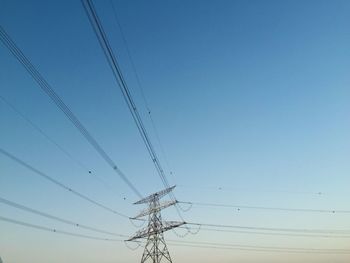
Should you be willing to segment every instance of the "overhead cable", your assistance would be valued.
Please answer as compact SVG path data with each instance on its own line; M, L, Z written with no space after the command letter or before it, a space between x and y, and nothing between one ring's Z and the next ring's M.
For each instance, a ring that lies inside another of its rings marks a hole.
M346 255L350 254L350 252L327 251L321 251L323 250L317 251L309 251L289 250L282 250L264 249L244 248L240 247L224 246L202 245L194 244L184 244L178 243L171 242L167 243L173 246L187 247L194 248L202 248L207 250L210 249L231 250L243 251L258 252L268 253L295 254L329 254Z
M327 252L334 253L343 253L350 254L350 249L331 249L321 248L323 249L317 248L309 248L291 247L287 247L265 246L247 245L237 244L223 243L207 242L185 241L169 240L169 242L187 244L207 245L211 246L230 247L240 248L259 249L273 250L284 251L290 251L311 252L322 252L329 253Z
M50 219L76 227L88 230L95 232L106 234L114 236L125 237L129 237L126 235L124 235L104 230L82 224L65 219L34 209L20 204L6 199L1 197L0 198L0 202L7 205L24 211L44 217Z
M69 152L60 145L46 133L27 117L13 104L6 99L1 95L0 94L0 99L9 107L11 108L13 112L14 112L24 120L34 129L39 133L46 139L54 145L63 153L70 159L83 169L91 173L91 170L84 164L76 158L72 156Z
M64 189L69 192L88 202L93 204L107 211L125 218L129 218L128 216L115 210L104 205L98 202L75 190L55 179L42 172L30 165L21 160L10 153L1 148L0 149L0 153L12 160L31 171L37 175L54 184L59 187Z
M236 244L214 243L210 242L197 242L189 241L187 242L174 240L168 243L174 246L194 247L203 248L222 249L239 250L248 251L265 252L288 253L296 253L319 254L350 254L350 250L344 249L317 249L313 248L309 249L303 248L289 248L257 246L244 245ZM0 221L2 221L14 224L45 231L53 233L63 234L65 235L83 238L102 241L123 242L125 240L114 239L87 235L69 232L60 230L55 228L51 228L39 225L29 223L5 217L0 216Z
M158 130L155 124L155 122L152 116L152 112L149 106L148 100L146 98L144 90L138 73L133 59L131 55L131 52L125 35L121 24L119 20L116 8L113 0L110 0L114 17L117 25L122 37L122 39L126 48L127 54L133 71L136 79L137 86L139 89L147 111L153 130L159 146L164 158L164 160L172 176L173 172L170 165L164 148L160 138Z
M239 188L228 187L224 186L210 186L190 185L183 185L182 184L178 185L179 188L188 189L192 191L193 189L213 191L226 192L252 192L257 193L255 192L264 193L273 193L292 194L313 195L317 195L319 196L327 194L325 193L320 191L316 192L300 191L277 190L259 189Z
M39 225L29 223L9 218L0 216L0 221L2 221L10 223L27 227L41 230L53 233L56 233L71 236L89 239L96 240L104 241L108 241L123 242L123 240L114 239L101 237L93 236L82 234L65 231L54 228L51 228Z
M237 229L254 230L269 231L282 232L286 232L307 233L313 233L334 234L350 234L350 230L328 229L311 229L303 228L305 229L287 228L281 228L263 227L249 226L235 225L213 224L204 223L192 222L186 222L187 225L192 225L206 227L211 227L227 229Z
M127 105L135 123L144 142L154 164L163 183L165 187L169 187L169 184L162 168L160 164L157 156L154 149L136 106L134 102L130 91L122 73L116 57L112 49L99 17L91 0L81 0L91 25L93 29L106 58L111 69L114 77L122 93L124 99Z
M141 117L135 104L130 91L121 70L116 57L110 44L101 22L98 15L96 11L92 0L81 0L82 4L84 8L90 23L99 42L101 48L112 71L114 77L122 93L124 99L128 107L134 121L145 145L148 151L152 161L164 186L167 188L171 187L166 177L163 169L158 158L152 143L150 139ZM182 220L184 220L178 207L174 206L178 214ZM171 192L169 195L172 200L176 200L175 194Z
M120 170L116 164L96 140L85 127L71 110L57 94L46 80L17 46L15 43L7 33L1 25L0 27L0 38L3 43L11 52L38 84L41 89L48 95L53 102L66 116L91 145L129 187L139 198L143 198L141 194L122 171Z
M263 206L255 206L235 205L227 204L213 203L197 202L193 202L179 201L179 203L180 203L199 206L220 207L227 208L235 208L240 211L240 210L245 209L266 210L273 210L291 212L301 212L322 213L333 213L331 214L338 213L350 213L350 210L336 210L316 209L295 208L271 207Z
M114 194L118 195L120 197L119 193L118 193L101 177L94 173L84 164L76 158L71 154L57 142L40 128L30 119L23 114L17 107L2 96L0 94L0 99L9 107L19 116L24 120L34 129L39 133L47 140L51 143L71 160L88 173L88 174L92 176L90 177L96 180L100 183L106 188Z
M246 234L258 235L277 236L296 237L317 238L341 238L346 239L350 238L350 235L329 234L305 234L299 233L301 234L293 233L277 233L273 231L269 232L265 230L262 231L264 232L258 231L237 230L228 229L208 228L204 227L198 228L191 228L190 226L189 230L201 231L220 232L225 233ZM178 228L182 228L184 227L180 227Z

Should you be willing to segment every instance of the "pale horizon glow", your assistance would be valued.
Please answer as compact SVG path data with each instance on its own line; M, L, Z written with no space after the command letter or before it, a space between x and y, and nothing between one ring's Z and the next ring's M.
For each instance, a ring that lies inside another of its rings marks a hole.
M247 206L239 210L234 207L214 207L195 205L182 215L189 222L272 228L350 230L350 213L337 213L286 211L271 208L330 210L350 210L350 121L350 73L350 2L345 0L267 1L192 0L188 1L127 1L113 0L163 148L158 143L120 31L114 19L110 1L94 1L124 75L171 184L176 184L175 193L180 201ZM80 1L0 0L0 24L101 145L144 196L164 188L156 172L90 25ZM0 99L0 147L52 177L101 203L129 216L135 216L144 206L132 204L139 199L111 169L43 92L5 46L0 43L0 94L81 163L87 170L63 153ZM165 233L173 262L268 263L349 263L350 254L293 253L266 251L237 250L177 246L174 241L221 243L248 246L350 250L350 238L249 234L240 229L235 232L214 232L203 229L197 234L180 238L185 229ZM0 263L59 263L84 263L140 262L143 248L132 251L121 242L99 241L46 232L0 221ZM138 230L130 221L99 208L46 181L0 154L0 197L54 215L90 226L130 236ZM34 215L0 203L1 216L74 233L113 238ZM163 212L166 220L180 220L175 210L169 208ZM94 175L104 179L102 184Z

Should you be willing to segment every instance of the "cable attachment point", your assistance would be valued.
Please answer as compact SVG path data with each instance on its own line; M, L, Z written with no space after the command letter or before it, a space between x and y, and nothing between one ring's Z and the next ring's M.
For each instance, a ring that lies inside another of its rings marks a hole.
M129 249L133 251L137 250L141 245L141 242L137 241L132 241L132 242L137 244L137 246L135 247L131 247L128 243L131 241L124 241L125 246Z
M181 211L182 210L184 212L188 212L193 207L193 203L189 202L182 202L178 201L177 204ZM188 206L187 208L183 208L180 204L180 203L183 204L187 204Z
M129 218L129 220L134 227L136 228L140 228L144 226L146 221L144 220ZM137 224L135 223L136 221L141 222L139 221L143 222L141 224Z
M177 237L182 238L186 237L190 232L188 228L186 227L185 226L186 232L183 234L181 234L176 231L174 230L176 229L172 229L172 231Z
M198 225L198 229L194 231L190 231L189 229L189 232L193 235L194 235L198 234L201 229L201 225Z

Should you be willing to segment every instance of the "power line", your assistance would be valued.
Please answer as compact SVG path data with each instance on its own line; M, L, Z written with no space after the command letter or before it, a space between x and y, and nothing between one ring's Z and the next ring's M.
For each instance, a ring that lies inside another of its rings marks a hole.
M142 138L149 153L158 173L161 180L166 188L168 188L169 184L162 168L160 164L157 156L154 149L136 106L134 102L130 91L122 73L116 57L111 47L106 34L94 6L93 2L90 0L81 0L91 25L99 42L100 46L103 51L109 65L112 71L114 77L122 93L124 99L127 105L135 123Z
M299 233L303 234L304 233L315 234L329 234L323 237L332 237L328 235L330 234L339 235L350 234L350 229L320 229L298 228L282 228L264 227L254 226L234 225L216 224L196 222L184 222L188 225L196 226L200 228L199 230L204 230L222 232L235 232L239 233L233 229L246 230L248 234L249 233L256 233L251 231L272 231L272 235L291 235L288 233ZM183 227L178 228L195 229L199 228ZM339 237L348 238L349 236L336 236ZM140 221L146 221L143 219L134 219ZM283 233L274 233L277 232L286 232L289 234ZM271 234L269 233L261 232L262 234ZM255 232L259 235L261 233L259 232ZM297 236L305 236L299 234ZM208 226L210 228L204 228ZM312 236L311 234L306 236ZM246 232L241 232L244 233Z
M75 163L81 168L85 171L87 171L90 176L91 174L91 178L95 179L110 191L114 194L118 195L118 197L120 197L119 193L116 193L116 192L105 180L94 173L85 165L71 154L51 137L46 133L37 125L17 108L14 104L10 102L2 96L0 94L0 99L19 116L24 120L34 129L39 133L47 140L51 143L64 154L73 162Z
M15 43L6 32L2 26L0 26L0 38L3 43L11 52L38 84L43 91L49 96L54 103L66 116L91 145L100 155L113 169L119 176L129 187L138 197L142 198L142 196L135 186L131 183L125 174L118 168L116 164L84 126L80 121L58 95L40 73L23 53L16 45Z
M127 235L123 235L104 230L103 230L93 227L85 225L65 219L34 209L11 201L4 198L0 197L0 202L7 205L24 211L44 217L63 223L76 227L88 230L95 232L106 234L114 236L124 237L128 237Z
M222 243L206 242L186 241L169 240L170 242L174 242L178 243L187 244L207 245L211 246L230 247L240 248L259 249L274 250L283 251L287 251L291 250L292 251L313 252L320 252L343 253L350 254L350 250L348 249L328 249L310 248L306 248L286 247L264 246L246 245L236 244Z
M176 228L180 226L185 224L185 222L168 221L164 221L161 215L161 211L167 207L175 205L177 201L160 202L161 198L162 198L175 188L175 187L170 188L154 193L143 199L138 201L133 204L148 204L148 209L142 211L136 216L133 218L138 218L148 216L148 222L147 227L136 232L135 235L125 241L130 241L143 239L147 239L143 254L141 259L141 263L148 262L148 258L154 263L160 263L162 258L167 262L172 263L171 257L166 244L164 237L165 232Z
M233 244L222 243L204 242L182 241L172 240L169 244L176 245L180 245L190 247L216 248L221 249L231 249L246 250L250 251L251 250L255 251L268 252L291 253L296 253L329 254L349 254L350 250L342 249L327 249L303 248L281 247L253 246L249 245ZM121 240L106 238L97 237L79 234L74 233L55 229L32 224L4 217L0 217L0 220L15 224L33 228L50 232L58 233L73 236L80 237L97 240L110 241L116 241L121 242Z
M262 235L273 236L277 236L298 237L304 237L311 238L309 237L322 238L343 238L345 239L350 238L350 235L346 236L347 235L343 235L315 234L301 234L283 233L269 232L265 232L249 231L239 230L223 229L207 228L201 227L200 229L196 228L191 228L191 227L188 229L195 230L205 231L216 232L228 233L245 234ZM184 227L180 227L178 228L182 228Z
M312 195L316 195L320 196L322 195L326 195L326 193L318 191L320 192L297 191L277 190L260 189L242 188L235 188L223 186L208 186L188 185L178 185L179 188L188 189L192 190L195 189L201 190L225 192L246 192L251 193L249 192L255 193L259 192L264 193L276 193L291 194Z
M105 238L75 233L47 227L39 225L29 223L9 218L0 216L0 221L2 221L10 223L27 227L45 231L53 233L56 233L71 236L83 238L88 239L104 241L108 241L123 242L123 240L112 239L110 238Z
M137 86L139 89L147 111L154 133L165 161L172 176L173 172L169 163L166 152L160 139L159 133L154 120L152 116L152 112L149 106L148 100L146 98L144 90L137 70L133 59L131 53L128 43L121 24L119 20L117 11L113 0L110 0L114 17L117 25L122 37L122 39L126 48L127 54L131 64L132 69L134 73L136 80Z
M92 173L90 169L76 158L74 157L66 150L54 140L31 120L27 117L19 110L15 106L15 105L10 102L1 95L0 94L0 99L19 116L24 120L34 129L39 133L46 139L54 145L71 160L77 164L81 168L89 173Z
M227 229L234 229L255 230L268 231L281 232L285 232L306 233L312 233L331 234L349 234L350 230L344 230L324 229L308 229L282 228L258 227L254 226L231 225L215 224L202 223L194 222L186 222L186 224L191 225L199 226L220 228Z
M346 252L328 251L321 251L323 250L317 251L304 251L284 250L263 249L245 248L239 247L223 246L203 245L199 245L185 244L169 242L170 245L175 246L187 247L194 248L215 249L228 250L249 251L254 252L281 253L286 254L284 253L301 254L330 254L345 255L350 254L350 252Z
M338 213L350 213L350 210L335 210L315 209L294 208L270 207L262 206L253 206L235 205L227 204L213 203L195 202L191 202L179 201L179 203L194 205L200 206L213 207L233 208L237 208L238 210L245 209L267 210L285 211L288 212L301 212L322 213L333 213L331 214Z
M84 8L90 23L99 42L101 48L112 71L114 77L122 93L124 99L128 107L134 121L145 145L147 149L152 161L165 188L169 188L170 186L163 169L160 163L152 143L149 137L146 129L142 121L142 119L134 102L130 91L122 73L116 57L110 44L101 22L93 4L92 0L81 0L82 4ZM184 220L179 209L177 205L173 207L175 207L178 214L182 221ZM172 200L176 200L175 194L171 192L169 195Z
M1 148L0 149L0 153L24 167L43 178L48 181L65 190L77 196L82 199L91 203L107 211L108 211L125 218L129 218L128 216L115 210L104 205L86 196L64 184L53 178L33 167L13 155Z
M251 246L236 244L213 243L209 242L182 242L173 240L170 244L176 246L203 248L221 249L238 250L248 251L265 252L288 253L299 253L322 254L349 254L350 250L340 249L310 249L298 248L298 250L295 248L266 247L258 246ZM83 238L88 239L103 241L124 242L123 240L107 238L93 236L64 231L55 228L51 228L39 225L29 223L5 217L0 216L0 221L2 221L31 228L48 232Z

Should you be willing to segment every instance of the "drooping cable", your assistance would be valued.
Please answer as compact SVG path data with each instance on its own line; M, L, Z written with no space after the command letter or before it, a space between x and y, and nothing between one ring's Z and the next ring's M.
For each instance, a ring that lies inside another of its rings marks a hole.
M170 175L173 175L173 171L169 163L168 158L160 138L159 133L152 115L152 112L149 106L148 100L147 99L137 70L133 59L131 53L124 31L118 17L118 14L113 0L110 0L111 6L112 6L112 10L116 23L121 35L123 41L126 48L127 54L133 71L136 79L137 86L140 91L143 100L150 120L154 133L154 134L156 138L164 160L170 172Z
M192 228L187 226L188 231L193 235L197 235L200 231L202 228L203 227L199 225L199 226L196 227L198 228Z
M297 250L276 250L272 249L246 248L242 247L226 246L221 246L217 245L217 246L212 245L188 244L183 244L179 242L177 243L171 242L167 243L173 246L177 246L193 248L202 248L207 250L210 249L232 250L244 251L255 252L271 253L292 254L329 254L346 255L350 254L350 252L346 251L342 251L322 250L317 251Z
M254 230L269 231L282 232L286 232L307 233L313 233L332 234L350 234L350 230L322 229L308 229L282 228L263 227L249 226L235 225L213 224L204 223L192 222L186 222L187 225L191 225L208 227L212 227L226 229L235 229Z
M10 102L2 96L0 94L0 100L1 100L9 107L19 116L24 120L34 129L39 133L47 140L51 143L64 154L72 161L74 162L91 176L91 178L92 178L97 181L101 184L112 193L120 197L119 193L118 193L101 177L94 173L84 164L76 158L71 154L57 142L53 139L46 133L37 125L23 113L12 103Z
M19 61L38 84L41 89L48 95L53 102L66 116L91 145L129 187L139 198L143 198L141 194L137 189L130 181L124 173L120 170L116 164L84 126L76 116L58 95L53 89L50 85L40 73L33 65L30 61L17 46L15 43L7 33L1 25L0 28L0 38L2 42L10 51L15 57Z
M138 242L134 242L132 243L136 243L136 247L133 247L129 245L131 242L124 241L125 246L129 249L133 251L137 250L141 245L141 242L137 241Z
M89 239L102 241L106 241L123 242L123 240L113 239L87 235L83 234L76 233L60 230L55 228L51 228L39 225L29 223L9 218L0 216L0 221L2 221L10 223L27 227L45 231L53 233L56 233L71 236Z
M50 219L66 224L76 227L104 234L121 237L129 237L126 235L124 235L104 230L82 224L65 219L34 209L20 204L1 197L0 198L0 202L7 205L24 211L44 217Z
M43 137L54 145L71 160L74 162L84 170L88 172L89 173L91 173L91 170L84 164L81 161L74 157L65 149L60 145L46 133L40 128L31 120L20 111L16 106L1 95L0 96L0 100L10 108L11 108L13 112L14 112L24 120L34 129L43 136Z
M176 186L180 188L178 189L182 189L192 191L195 189L202 191L204 190L208 191L229 192L248 192L246 193L252 192L257 193L255 192L264 193L274 193L300 195L316 195L320 196L322 195L326 195L326 193L320 191L316 192L300 191L296 191L278 190L258 189L240 188L236 188L224 186L210 186L190 185L186 185L181 184Z
M185 238L190 232L188 231L190 230L184 227L181 229L186 229L186 232L184 233L179 233L174 229L176 228L171 229L174 234L178 237L181 238Z
M140 220L132 218L129 218L129 220L134 227L139 228L145 225L146 221L147 220L143 220L142 219L141 224L136 224L135 221L141 222L140 221Z
M169 187L169 184L162 168L159 161L149 137L136 106L134 102L129 89L122 73L119 65L107 37L96 11L93 2L90 0L81 0L82 3L88 17L88 18L106 58L111 69L114 77L122 93L124 99L129 109L135 123L144 142L159 175L165 187Z
M178 202L178 205L180 209L184 212L188 212L193 207L193 203L189 202ZM180 203L183 204L187 204L188 206L187 208L183 208L180 204Z
M75 190L55 179L42 172L30 165L21 160L10 153L1 148L0 149L0 153L12 160L31 171L35 174L54 184L59 187L77 196L82 199L99 207L114 214L118 215L125 218L129 218L128 216L115 210L104 205L98 202Z
M82 4L102 50L112 71L114 77L120 89L124 99L127 105L143 141L148 151L152 161L164 186L169 189L170 185L166 177L163 169L158 158L155 150L144 125L141 117L135 104L130 91L122 73L116 57L110 44L104 29L97 13L93 4L92 0L81 0ZM184 220L178 207L175 205L176 210L180 218L184 221ZM174 193L170 192L169 196L170 196L172 200L176 200Z
M253 231L239 230L225 229L211 228L207 228L199 226L199 227L195 228L189 227L189 229L193 229L194 230L198 233L200 231L205 231L216 232L227 233L244 234L270 236L282 236L291 237L322 238L332 238L349 239L350 235L328 234L304 234L300 233L300 234L287 233L283 233L269 232L265 230L261 231ZM181 228L183 227L178 227Z
M195 202L191 202L179 201L179 203L198 206L213 207L234 208L235 208L239 211L243 209L267 210L272 210L290 212L301 212L322 213L329 213L333 214L338 213L349 214L350 210L336 210L316 209L292 208L275 207L259 206L255 206L235 205L227 204L213 203Z
M188 242L174 240L168 243L174 246L194 247L201 248L240 250L248 251L265 252L290 253L299 253L322 254L350 254L350 250L344 249L317 249L313 248L309 249L305 248L272 247L258 246L235 244L215 243L209 242L200 242L186 241ZM35 229L46 231L48 232L89 239L103 241L124 242L124 240L115 239L99 237L92 236L69 232L34 224L29 223L5 217L0 216L0 221L2 221Z
M239 248L260 249L272 250L285 251L289 251L312 252L339 253L343 253L350 254L350 249L327 249L311 248L291 247L287 247L265 246L247 245L237 244L223 243L207 242L189 241L185 241L169 240L169 242L187 244L209 245L210 246L232 247Z

